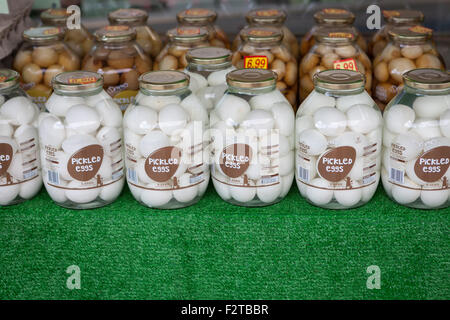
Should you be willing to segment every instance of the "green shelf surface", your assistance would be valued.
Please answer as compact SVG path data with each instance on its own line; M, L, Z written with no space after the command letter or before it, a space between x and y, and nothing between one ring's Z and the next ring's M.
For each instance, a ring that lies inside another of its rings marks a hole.
M189 208L174 210L159 210L149 209L138 204L126 188L116 202L103 208L79 211L64 209L54 204L43 189L36 198L19 205L0 208L0 299L446 299L450 298L449 209L427 211L411 209L392 203L380 187L370 203L358 209L340 211L320 209L312 206L302 199L294 186L284 200L272 206L260 208L237 207L223 202L210 186L204 198L197 204ZM65 269L76 264L81 270L81 289L68 290L66 282L69 275ZM381 289L367 289L366 282L368 278L367 266L377 265L381 272Z

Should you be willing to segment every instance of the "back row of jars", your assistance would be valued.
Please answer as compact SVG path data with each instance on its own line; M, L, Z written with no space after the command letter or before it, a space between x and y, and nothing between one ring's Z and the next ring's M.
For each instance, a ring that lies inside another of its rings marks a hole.
M315 14L316 25L305 36L299 45L293 33L283 25L287 15L282 10L251 10L246 17L248 24L232 42L233 55L231 63L237 68L260 68L273 70L277 75L277 86L295 109L299 92L300 102L314 89L313 77L317 72L328 69L348 69L361 72L366 78L366 90L371 93L381 108L391 100L402 86L402 73L417 68L444 68L444 63L431 41L431 30L413 25L423 22L423 15L416 11L384 11L387 25L376 34L368 46L360 34L352 25L355 18L351 12L341 9L323 9ZM42 13L41 20L46 27L29 29L24 32L25 43L16 56L13 67L20 73L24 89L42 106L51 93L50 79L61 72L81 69L101 73L104 78L104 88L124 110L138 92L138 76L150 70L185 70L188 66L187 51L192 48L209 46L230 48L230 44L224 32L213 23L217 17L216 12L206 9L187 9L176 15L180 26L167 32L169 42L163 47L158 34L146 25L148 13L137 9L122 9L109 13L108 18L111 25L96 31L94 37L83 27L76 29L66 29L68 16L66 11L51 9ZM368 55L376 55L372 65ZM222 66L224 70L230 67L229 63ZM298 65L299 54L303 57ZM388 35L392 41L387 45Z

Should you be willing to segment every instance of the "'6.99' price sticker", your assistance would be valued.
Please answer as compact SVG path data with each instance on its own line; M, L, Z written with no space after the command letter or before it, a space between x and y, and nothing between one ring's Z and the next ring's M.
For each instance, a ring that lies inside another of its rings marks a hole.
M246 69L250 68L263 69L267 69L268 67L268 60L267 56L261 56L245 56L244 59L244 68Z
M333 69L342 69L347 70L358 71L358 70L355 59L351 58L349 59L337 60L333 62Z

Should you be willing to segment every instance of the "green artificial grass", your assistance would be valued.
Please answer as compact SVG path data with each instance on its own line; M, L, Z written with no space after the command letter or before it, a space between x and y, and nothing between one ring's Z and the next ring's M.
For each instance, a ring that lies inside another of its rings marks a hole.
M199 203L189 208L165 211L146 208L136 203L127 188L115 203L103 208L79 211L63 209L54 204L44 190L34 199L19 205L0 208L0 299L446 299L450 298L449 257L449 209L427 211L410 209L393 203L380 188L370 203L358 209L342 211L325 210L310 205L299 195L296 187L292 188L286 199L276 205L260 208L246 208L233 206L222 201L210 186L206 195ZM366 267L377 264L381 270L381 289L366 289ZM81 270L81 290L68 290L66 267L77 264Z

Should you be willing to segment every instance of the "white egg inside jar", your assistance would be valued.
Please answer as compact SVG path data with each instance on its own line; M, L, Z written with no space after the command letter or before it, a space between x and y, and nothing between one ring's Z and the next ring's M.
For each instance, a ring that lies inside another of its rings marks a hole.
M215 105L221 99L227 88L226 78L226 74L236 69L231 62L232 53L228 49L217 47L204 47L202 48L195 48L188 51L186 57L188 65L185 71L190 77L190 81L189 88L197 97L200 101L208 110L212 110Z
M392 138L384 151L388 154L384 158L382 165L388 175L382 175L383 185L394 192L387 194L398 203L412 208L429 209L447 208L450 204L450 189L449 185L450 173L450 138L446 129L450 124L450 120L445 120L450 110L450 73L438 69L421 68L409 71L403 75L404 88L398 94L387 106L383 115L385 127L390 127L396 132L391 132ZM402 130L394 130L401 126Z
M124 129L126 152L125 164L127 172L127 182L130 189L141 190L133 193L134 198L143 205L152 208L164 209L183 208L194 204L202 198L209 180L209 163L204 151L209 139L204 138L209 125L208 116L206 108L189 88L189 75L179 71L164 70L145 73L140 78L140 99L130 105L124 116Z
M41 188L42 184L39 150L38 131L35 125L39 116L39 109L27 96L23 90L19 87L19 81L20 75L15 71L8 69L0 69L0 97L2 97L0 104L0 126L2 129L0 132L0 207L16 204L32 198L38 193Z
M292 184L294 168L294 146L288 142L293 141L295 116L289 101L282 95L276 87L276 75L272 70L256 69L242 69L233 71L227 74L227 80L228 88L224 96L217 104L214 110L219 118L217 123L211 127L211 147L212 177L216 191L223 200L236 205L245 206L264 206L273 204L283 199ZM255 97L266 96L269 103L264 110L259 108L260 103L255 103Z
M97 73L86 71L74 71L59 74L53 80L53 93L46 105L46 111L42 113L39 128L39 134L44 180L44 185L53 201L60 206L73 209L89 209L105 206L115 201L122 191L124 178L122 115L120 108L115 102L103 89L103 76ZM59 107L51 101L58 101Z
M299 77L300 81L299 92L300 102L303 102L314 90L314 75L324 70L337 69L351 70L360 72L365 78L365 89L370 95L372 88L372 64L367 55L357 42L357 33L355 28L348 26L337 25L335 26L321 26L316 29L314 33L315 44L310 49L302 58L299 67ZM342 98L343 101L335 101L339 110L345 111L343 106L352 102ZM360 96L355 96L353 100L357 100L364 101L365 99Z
M378 185L381 165L382 132L383 124L381 112L376 104L365 90L365 78L361 73L349 70L328 70L317 73L314 77L314 90L306 100L300 105L296 116L298 120L307 117L312 122L297 121L298 125L305 126L305 130L297 127L295 164L296 168L295 174L298 190L308 190L301 195L309 202L317 206L330 209L349 209L364 205L373 197ZM324 101L320 106L316 106L316 101Z

